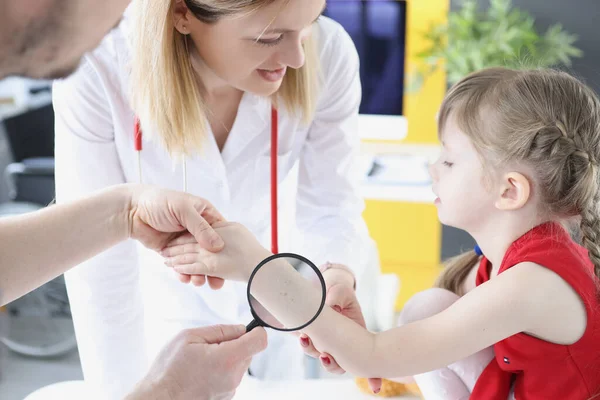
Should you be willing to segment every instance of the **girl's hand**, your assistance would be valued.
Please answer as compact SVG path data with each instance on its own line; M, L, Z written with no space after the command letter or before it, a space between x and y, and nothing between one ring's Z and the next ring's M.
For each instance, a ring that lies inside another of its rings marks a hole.
M324 275L327 287L326 305L332 308L339 313L347 317L363 327L366 327L364 317L359 303L352 285L352 286L342 282L331 279L328 281L327 273L332 270L327 270ZM329 372L335 374L344 374L345 370L339 366L334 357L327 353L323 353L315 348L309 336L302 333L300 336L300 342L305 353L310 356L319 359L323 367ZM381 378L369 378L368 381L370 388L374 393L379 393L382 383Z
M199 288L208 282L209 285L214 291L222 288L224 284L224 279L202 275L192 275L175 272L181 282L186 284L190 283ZM189 233L186 233L169 243L166 248L160 253L166 258L166 254L170 254L170 251L165 251L174 247L183 246L188 246L180 251L187 253L192 252L191 247L197 247L198 243L194 236ZM164 265L168 265L167 260Z
M217 281L217 285L222 282L213 280L216 278L247 282L254 268L262 261L271 255L243 225L237 223L225 222L218 222L211 227L218 233L225 243L224 247L218 254L203 249L190 235L185 235L171 242L161 253L166 258L165 264L181 275L189 275L192 282L197 285L204 284L204 276L208 277L211 288Z

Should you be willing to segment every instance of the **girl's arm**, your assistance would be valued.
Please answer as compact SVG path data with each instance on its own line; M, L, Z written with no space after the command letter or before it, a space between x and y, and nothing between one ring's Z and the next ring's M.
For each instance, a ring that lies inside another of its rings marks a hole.
M317 348L332 355L342 368L356 375L389 377L408 376L441 368L492 345L514 334L525 331L541 337L553 333L563 334L572 321L573 307L583 307L579 298L562 278L544 267L531 263L523 263L514 267L472 290L447 309L432 317L375 335L327 307L317 320L303 331L310 336ZM189 253L182 247L176 246L164 253L170 257L168 262L179 273L212 275L228 279L247 281L255 266L270 255L245 228L237 224L226 223L213 226L226 243L224 250L217 254L204 251ZM262 305L286 326L299 326L309 319L321 300L321 292L297 274L290 266L280 262L263 268L269 267L255 277L252 287L252 293ZM559 308L557 304L569 304Z
M515 267L491 281L476 288L447 309L435 316L374 335L326 306L317 320L304 330L311 338L319 349L332 355L343 369L360 376L379 376L389 378L412 375L440 368L477 352L509 336L529 329L540 303L535 296L529 296L523 283L529 274L526 268ZM302 278L289 266L270 264L262 268L270 268L256 275L252 285L252 294L276 317L287 327L298 326L307 321L318 307L321 297L320 292Z

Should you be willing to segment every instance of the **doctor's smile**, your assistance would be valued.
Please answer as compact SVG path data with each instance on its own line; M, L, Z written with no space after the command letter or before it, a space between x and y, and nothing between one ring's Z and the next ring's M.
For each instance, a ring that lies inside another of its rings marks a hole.
M266 80L270 82L277 82L281 80L284 76L286 72L286 68L284 66L283 68L279 68L274 70L260 69L257 70L261 77Z

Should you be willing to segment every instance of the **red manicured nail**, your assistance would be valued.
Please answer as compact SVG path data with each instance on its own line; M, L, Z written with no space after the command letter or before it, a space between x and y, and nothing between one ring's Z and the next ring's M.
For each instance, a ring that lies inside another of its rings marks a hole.
M322 362L325 366L327 366L331 364L331 361L329 357L325 356L321 356L320 358Z
M310 341L309 341L308 337L302 337L300 338L301 344L304 347L308 347L310 345Z

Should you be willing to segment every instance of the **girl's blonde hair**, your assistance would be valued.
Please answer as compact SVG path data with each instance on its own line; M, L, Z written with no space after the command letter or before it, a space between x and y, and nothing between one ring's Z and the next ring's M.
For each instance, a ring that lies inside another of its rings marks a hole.
M158 132L159 138L170 154L188 154L200 150L207 131L207 108L200 92L198 78L192 66L187 38L175 29L173 11L176 0L134 0L135 26L132 39L133 54L131 61L130 95L132 108L140 120L144 131L148 132L150 127ZM305 64L297 70L288 69L280 88L272 99L274 104L282 104L290 113L300 116L305 123L309 123L313 116L316 106L319 61L315 44L316 38L312 37L304 41ZM215 23L225 17L247 15L277 0L184 0L187 6L197 18L205 23Z
M503 68L491 68L471 74L452 87L442 103L438 119L438 127L440 135L450 116L455 120L458 126L470 139L480 154L485 167L517 162L526 165L533 171L532 190L537 192L545 214L558 219L580 217L581 238L595 267L595 274L600 277L600 203L599 182L600 138L600 102L594 92L580 81L566 73L549 69L533 70L514 70ZM439 279L436 285L463 295L461 287L464 279L480 259L473 250L451 260Z

